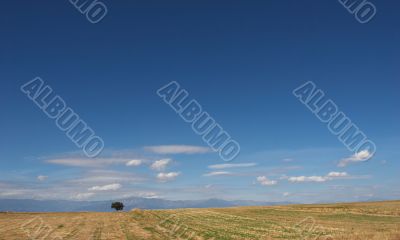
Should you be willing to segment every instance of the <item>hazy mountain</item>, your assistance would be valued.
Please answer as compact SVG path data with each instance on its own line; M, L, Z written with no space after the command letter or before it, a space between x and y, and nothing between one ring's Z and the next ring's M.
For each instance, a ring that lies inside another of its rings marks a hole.
M19 199L0 199L0 211L34 212L59 212L82 211L96 211L103 212L114 211L110 208L112 201L78 201L56 200L41 200ZM129 210L134 208L147 209L165 209L188 208L205 208L222 207L245 206L260 206L281 205L290 204L287 202L269 202L247 201L229 201L218 199L196 200L184 200L174 201L162 199L155 199L133 197L119 200L113 200L123 202L125 206L125 210Z

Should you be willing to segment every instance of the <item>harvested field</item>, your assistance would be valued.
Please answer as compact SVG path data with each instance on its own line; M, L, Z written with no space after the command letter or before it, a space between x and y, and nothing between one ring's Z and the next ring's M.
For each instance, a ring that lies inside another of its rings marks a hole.
M264 207L247 207L212 209L145 210L138 210L125 212L105 213L88 212L72 213L0 213L0 240L39 239L129 239L212 239L216 240L225 239L291 239L322 240L329 239L348 240L352 239L363 240L400 240L400 201L392 201L390 202L362 203L318 205L299 205Z

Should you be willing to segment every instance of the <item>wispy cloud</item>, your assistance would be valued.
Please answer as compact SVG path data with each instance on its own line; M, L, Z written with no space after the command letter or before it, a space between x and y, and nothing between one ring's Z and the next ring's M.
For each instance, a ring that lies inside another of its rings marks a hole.
M212 171L214 172L210 172L203 175L204 176L208 177L213 176L230 176L234 175L234 173L226 171Z
M141 197L151 199L160 198L162 197L157 194L158 193L152 192L139 192L134 195L132 196L137 197Z
M285 197L287 197L291 195L289 192L284 192L282 195Z
M161 182L166 182L174 180L174 179L180 175L180 172L171 172L167 173L160 173L157 175L157 179Z
M69 180L70 183L87 184L99 185L102 184L109 184L117 182L121 182L133 184L141 182L142 182L146 179L144 177L136 175L136 174L129 172L118 171L108 170L94 170L87 172L84 176L77 178Z
M269 179L265 176L260 176L256 178L258 179L257 180L261 185L265 186L269 186L276 185L278 182L275 180L271 180Z
M27 189L2 189L0 192L0 197L5 198L13 197L26 196L32 195L32 191Z
M349 164L351 163L364 162L368 160L374 155L367 150L363 150L347 158L340 160L338 167L345 167Z
M296 177L289 177L288 180L290 182L320 182L324 182L328 180L325 177L321 176L298 176Z
M50 159L45 161L48 163L55 164L59 165L75 167L93 167L91 168L98 167L104 167L110 165L127 163L130 159L110 158L59 158L57 159Z
M119 189L123 186L121 184L117 183L113 184L111 184L100 186L94 186L88 189L90 191L114 191Z
M287 163L292 162L295 160L291 158L285 158L281 160L283 161L281 162L286 162Z
M126 166L140 166L143 162L143 160L139 159L133 159L135 160L131 160L127 162L126 161Z
M345 172L330 172L327 176L327 178L335 178L342 177L346 177L349 175Z
M155 161L153 164L152 163L150 167L152 170L159 171L164 171L169 164L170 164L172 160L168 158L167 159L163 159Z
M258 165L255 163L238 163L236 164L223 164L209 165L208 168L213 169L218 169L235 168L239 168L252 167Z
M37 175L37 180L42 182L48 179L48 176L40 175L38 177Z
M303 176L289 177L287 178L289 182L295 183L308 182L324 182L336 179L348 177L349 176L348 173L344 172L331 172L324 176Z
M158 146L148 146L144 148L147 152L148 151L159 154L199 154L211 152L211 149L206 147L197 146L183 145L162 145Z
M94 193L88 192L90 193L79 193L71 197L71 199L76 200L86 200L94 196L96 194Z

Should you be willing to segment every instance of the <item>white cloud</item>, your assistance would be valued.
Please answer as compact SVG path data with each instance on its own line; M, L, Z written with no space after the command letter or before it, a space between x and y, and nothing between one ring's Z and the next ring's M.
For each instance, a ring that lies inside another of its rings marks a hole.
M84 200L88 199L96 194L94 193L88 192L90 193L79 193L72 197L72 199L77 200Z
M203 175L204 176L226 176L233 175L233 173L225 171L213 171L215 172L210 172Z
M48 178L48 176L40 175L38 177L37 175L37 180L42 182L43 181L47 180Z
M333 178L338 177L346 177L349 175L345 172L331 172L326 176L329 177Z
M285 197L287 197L291 195L289 192L284 192L282 195Z
M289 182L295 183L304 182L324 182L340 178L348 177L349 176L348 173L344 172L331 172L324 176L303 176L289 177L287 178Z
M162 182L172 181L173 180L181 174L178 172L170 172L168 173L160 173L157 175L157 179Z
M150 199L161 198L157 193L153 192L139 192L134 196L146 198Z
M345 167L349 164L351 163L364 162L370 159L373 155L373 154L368 151L368 150L365 150L358 152L347 158L340 160L339 164L337 165L340 167Z
M137 159L133 159L135 160L131 160L126 163L126 166L140 166L143 162L143 160Z
M158 171L162 171L165 170L168 165L169 164L170 164L172 160L168 158L169 159L163 159L155 161L150 167L152 170Z
M208 168L213 169L218 169L233 168L250 167L256 166L258 164L254 163L239 163L235 164L220 164L212 165L208 166Z
M284 162L292 162L295 160L291 158L285 158L281 160Z
M145 147L145 150L159 154L198 154L211 152L211 149L206 147L197 146L183 145L161 145L159 146L151 146Z
M121 184L115 183L117 184L112 184L100 186L94 186L88 189L90 191L114 191L119 189L123 186Z
M321 176L308 176L310 177L304 176L300 176L296 177L289 177L288 180L290 182L324 182L328 180L325 177Z
M257 180L261 185L265 186L269 186L276 185L277 183L277 181L268 179L266 176L259 176L258 178L257 176Z

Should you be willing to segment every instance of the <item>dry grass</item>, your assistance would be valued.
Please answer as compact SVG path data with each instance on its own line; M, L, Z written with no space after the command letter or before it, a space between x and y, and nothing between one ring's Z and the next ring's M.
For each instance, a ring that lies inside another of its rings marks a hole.
M296 205L277 207L246 207L234 208L161 210L153 211L136 209L130 212L116 213L11 213L0 213L0 240L43 239L102 239L106 240L121 239L135 240L146 239L188 239L199 240L212 239L216 240L231 239L291 239L314 240L400 240L400 201L392 201L390 202L314 205Z

